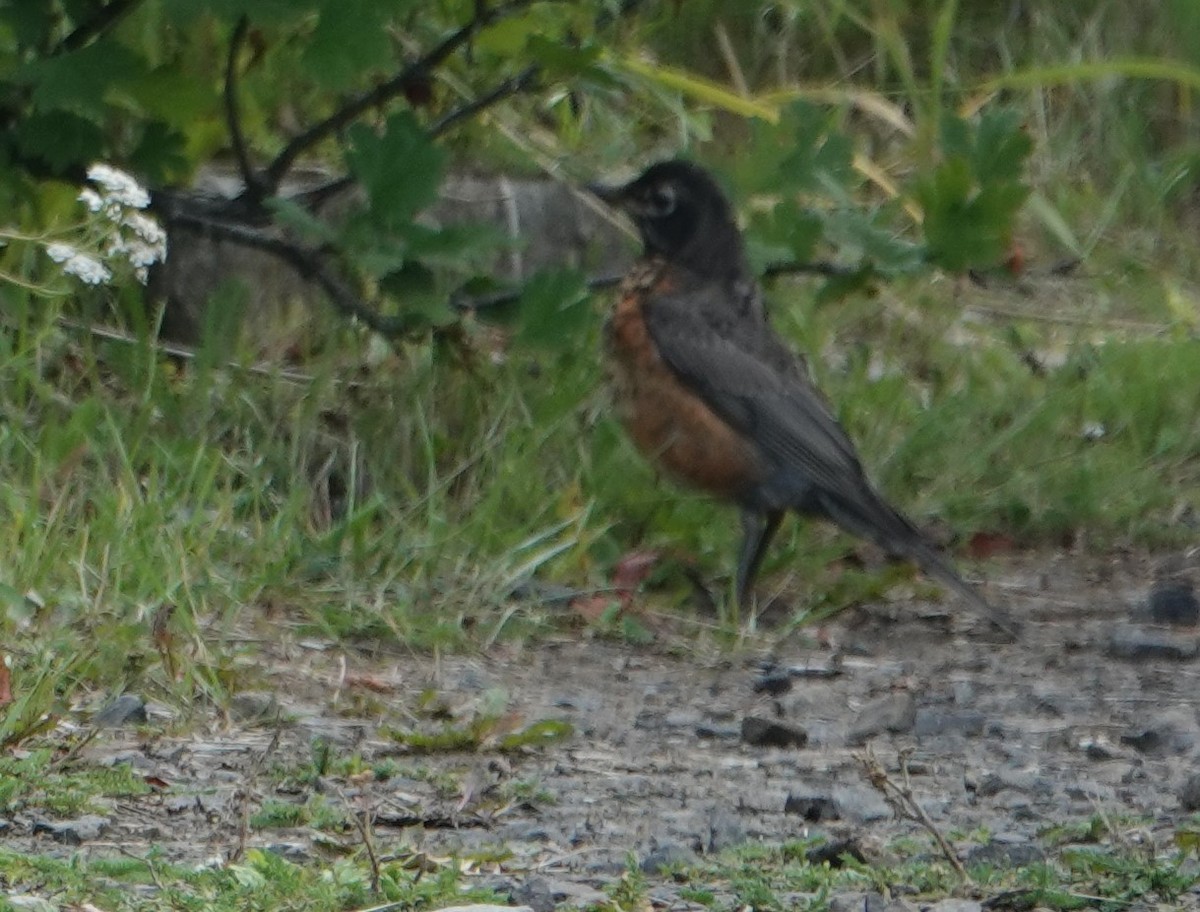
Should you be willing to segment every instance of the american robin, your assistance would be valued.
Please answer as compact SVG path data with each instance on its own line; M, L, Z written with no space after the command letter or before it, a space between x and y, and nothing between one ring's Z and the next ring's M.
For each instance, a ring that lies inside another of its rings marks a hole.
M909 559L964 597L1001 629L1013 636L1017 625L985 600L899 511L890 505L867 478L854 446L809 377L806 363L772 330L730 204L713 178L704 169L680 159L657 163L624 186L590 185L595 196L633 217L645 249L642 256L622 283L606 327L607 358L619 417L639 450L679 480L740 506L744 536L735 579L738 603L746 608L764 553L787 510L825 518L895 555Z

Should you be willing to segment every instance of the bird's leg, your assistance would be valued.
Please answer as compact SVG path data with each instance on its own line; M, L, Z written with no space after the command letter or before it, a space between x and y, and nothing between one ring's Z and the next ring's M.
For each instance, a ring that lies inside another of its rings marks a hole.
M736 592L739 609L747 612L751 605L751 589L769 543L779 526L784 515L783 511L771 511L764 513L744 508L741 516L744 537L739 557L736 579Z

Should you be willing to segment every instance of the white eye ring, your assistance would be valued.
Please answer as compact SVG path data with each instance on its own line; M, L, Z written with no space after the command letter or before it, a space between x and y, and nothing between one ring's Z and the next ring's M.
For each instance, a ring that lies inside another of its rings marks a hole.
M646 202L646 209L648 214L654 217L662 217L670 214L675 210L677 202L676 188L671 183L664 183L655 187L648 196Z

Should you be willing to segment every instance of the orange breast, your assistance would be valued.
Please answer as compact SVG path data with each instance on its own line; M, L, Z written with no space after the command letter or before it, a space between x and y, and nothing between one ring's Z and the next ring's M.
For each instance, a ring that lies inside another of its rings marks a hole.
M608 325L608 351L611 382L619 417L641 453L681 481L717 496L734 499L749 486L761 480L762 472L754 448L731 428L674 375L658 354L643 317L642 304L643 292L658 279L645 273L632 276L623 286Z

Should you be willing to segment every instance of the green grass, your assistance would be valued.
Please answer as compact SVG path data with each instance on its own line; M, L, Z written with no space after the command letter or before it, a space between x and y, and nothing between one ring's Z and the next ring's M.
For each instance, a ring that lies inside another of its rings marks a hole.
M78 690L133 688L184 709L218 703L259 679L244 632L286 630L374 648L389 643L426 651L537 635L564 623L563 608L509 597L514 586L530 578L584 589L607 586L611 566L631 548L658 547L666 554L650 598L688 611L692 590L677 561L695 566L723 598L738 535L734 511L658 480L608 415L597 352L596 326L560 353L513 349L501 366L479 356L467 371L421 347L381 354L367 339L345 330L306 366L307 380L174 363L151 347L96 340L56 326L48 313L32 314L0 340L0 597L5 605L2 627L23 706L10 710L0 736L16 742ZM1180 517L1200 507L1200 361L1181 300L1194 307L1195 290L1173 278L1127 283L1115 270L1079 280L1092 296L1161 330L1132 332L1054 322L1053 301L1010 295L1028 320L963 321L963 307L997 299L967 287L955 298L947 281L886 288L881 296L814 306L804 285L783 285L772 291L777 323L814 361L815 370L884 490L919 521L940 517L963 539L975 531L1002 532L1031 547L1078 540L1093 548L1169 546L1192 534ZM822 612L887 589L887 579L827 569L854 544L823 524L791 522L767 561L767 575Z

